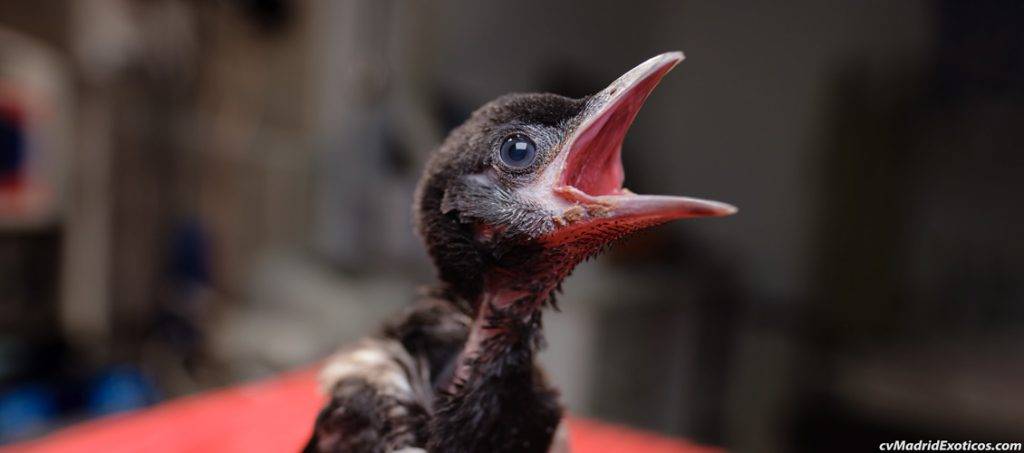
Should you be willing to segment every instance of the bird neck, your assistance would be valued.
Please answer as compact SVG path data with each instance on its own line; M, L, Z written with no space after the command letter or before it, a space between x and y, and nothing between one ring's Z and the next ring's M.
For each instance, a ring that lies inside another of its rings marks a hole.
M486 371L490 365L501 364L501 368L514 367L532 368L534 356L542 340L542 306L549 296L550 290L537 293L529 292L512 285L497 285L493 283L486 285L478 300L476 312L467 341L460 356L455 376L455 382L465 382Z
M551 291L527 292L517 286L495 285L492 281L480 295L469 337L458 359L454 379L436 403L429 451L546 452L562 416L562 410L557 401L557 392L549 387L534 363L534 357L541 341L541 307Z
M585 255L561 248L545 248L534 245L514 248L502 253L502 261L493 263L482 271L480 290L473 299L472 305L474 320L467 342L460 356L454 376L455 382L464 381L492 364L503 367L514 365L533 368L533 356L543 341L542 328L542 310L545 305L554 303L554 295L563 281ZM508 363L510 355L516 358L522 358L523 362Z

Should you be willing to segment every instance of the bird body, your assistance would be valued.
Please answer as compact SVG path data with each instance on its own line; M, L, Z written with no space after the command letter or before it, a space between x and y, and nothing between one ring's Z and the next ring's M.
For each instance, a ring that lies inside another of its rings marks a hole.
M565 451L564 436L559 435L563 410L534 357L543 343L542 308L554 304L559 286L579 262L602 251L609 243L640 229L678 218L728 215L736 211L730 205L691 198L633 194L622 187L621 144L642 103L664 75L683 58L680 52L658 55L631 70L597 94L577 100L551 94L517 94L503 96L481 107L462 125L453 130L429 162L418 187L414 209L417 227L436 268L440 283L419 297L410 307L385 324L379 335L346 348L327 361L321 377L330 400L318 417L307 451L381 452L394 451L465 452L532 452Z

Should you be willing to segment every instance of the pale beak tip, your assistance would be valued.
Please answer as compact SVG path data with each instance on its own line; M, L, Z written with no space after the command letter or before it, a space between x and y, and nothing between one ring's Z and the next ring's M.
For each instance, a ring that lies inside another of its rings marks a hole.
M733 215L738 212L738 208L730 204L714 201L702 201L700 205L689 208L689 213L691 217L724 217Z
M672 51L670 52L666 52L655 56L649 59L646 63L655 67L666 68L665 71L670 70L676 66L686 58L682 51Z
M730 216L738 213L739 210L738 207L725 203L719 203L722 205L719 216L723 217L726 216Z

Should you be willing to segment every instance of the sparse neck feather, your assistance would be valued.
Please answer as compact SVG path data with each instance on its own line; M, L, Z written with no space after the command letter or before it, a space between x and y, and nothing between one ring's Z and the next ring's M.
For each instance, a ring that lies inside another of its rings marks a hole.
M554 287L540 286L540 291L536 291L539 285L522 285L496 282L488 280L475 305L476 309L469 337L458 360L455 376L457 382L463 382L472 378L474 372L500 359L505 361L509 352L517 350L522 358L529 360L515 361L506 365L533 367L532 359L542 340L542 307L549 299Z

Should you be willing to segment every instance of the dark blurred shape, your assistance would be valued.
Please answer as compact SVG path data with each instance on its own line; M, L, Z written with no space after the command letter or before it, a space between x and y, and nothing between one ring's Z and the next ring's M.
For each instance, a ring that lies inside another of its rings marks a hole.
M807 439L803 451L816 451L828 444L831 451L863 451L861 442L834 449L836 438L863 439L867 445L896 439L1009 439L1023 430L1021 411L1008 409L1024 398L1018 384L1024 376L1024 365L1009 345L1023 340L1024 248L1006 239L1024 226L1024 214L1003 199L1004 194L1024 193L1022 143L1019 119L1024 117L1024 9L1019 2L962 3L944 1L938 9L936 49L928 64L879 77L851 64L836 85L834 139L824 179L827 192L817 293L806 308L806 355L796 368L808 371L796 382L806 403L794 423L794 439ZM874 393L886 388L887 397Z
M294 16L294 3L288 0L234 0L253 22L263 31L269 33L282 33Z
M185 287L196 285L208 285L212 282L211 265L211 245L206 230L202 228L197 219L191 219L181 223L173 232L170 247L170 273L172 278Z
M943 0L936 3L937 16L936 67L932 75L936 92L931 94L933 100L941 102L969 102L973 99L997 97L1019 101L1024 92L1024 29L1021 25L1024 18L1024 3L1008 0L999 0L975 3L968 3L951 0Z
M152 321L153 332L148 336L162 352L169 356L163 359L178 362L188 374L198 374L207 355L206 351L208 314L211 310L209 293L213 282L212 265L212 245L207 231L199 223L197 219L190 219L179 223L171 234L169 265L167 272L168 286L156 306Z
M0 104L0 190L9 190L15 188L22 177L23 168L25 157L25 142L22 116L17 105Z

